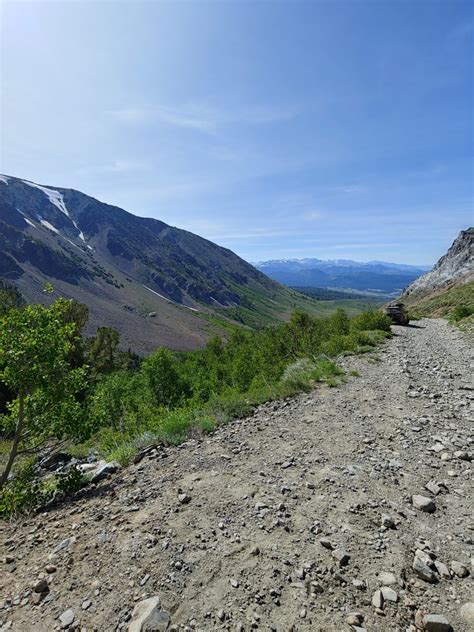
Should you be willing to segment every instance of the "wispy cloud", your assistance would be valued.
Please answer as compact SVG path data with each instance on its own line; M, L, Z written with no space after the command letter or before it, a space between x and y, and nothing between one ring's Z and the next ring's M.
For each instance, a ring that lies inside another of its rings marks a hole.
M127 173L146 172L151 170L151 164L143 160L127 159L116 159L109 163L103 164L89 164L78 168L76 172L80 175L107 173L113 174L114 173L119 173L123 174Z
M294 119L302 110L293 106L276 106L256 105L232 107L217 106L203 102L173 106L167 105L158 105L120 108L109 112L112 118L122 123L138 125L139 124L162 123L182 128L186 128L208 133L213 133L222 127L235 124L252 125L264 125Z

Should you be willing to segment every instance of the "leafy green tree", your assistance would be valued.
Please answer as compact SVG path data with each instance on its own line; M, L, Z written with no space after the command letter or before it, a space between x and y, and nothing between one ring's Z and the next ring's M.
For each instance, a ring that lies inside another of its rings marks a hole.
M156 405L171 409L183 400L189 393L189 383L181 377L177 367L177 363L172 353L168 350L164 348L160 348L143 362L142 370L147 380Z
M16 458L21 454L35 454L47 441L58 440L68 437L79 437L85 433L82 410L76 396L85 385L85 368L72 368L70 358L76 339L76 323L67 321L66 317L71 308L71 302L63 299L58 299L48 307L40 305L31 305L21 309L12 309L0 317L0 378L14 394L15 399L8 404L9 414L0 416L0 427L12 440L11 448L5 469L0 476L0 488L4 485L8 478Z
M117 369L119 351L118 347L120 338L119 332L112 328L106 327L99 327L95 336L88 340L87 361L90 365L93 373L97 375L111 373Z

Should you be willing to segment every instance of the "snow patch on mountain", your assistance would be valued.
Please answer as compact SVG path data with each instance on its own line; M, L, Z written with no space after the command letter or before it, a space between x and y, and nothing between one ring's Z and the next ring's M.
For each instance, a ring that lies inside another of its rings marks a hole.
M47 228L57 234L59 234L60 231L49 222L43 219L40 219L40 223Z
M8 185L9 183L8 179L9 180L7 176L0 175L0 182L4 182L3 183Z
M27 185L38 189L42 191L53 205L61 211L65 215L70 218L69 212L64 202L62 194L58 191L39 185L29 181L23 180L23 183Z

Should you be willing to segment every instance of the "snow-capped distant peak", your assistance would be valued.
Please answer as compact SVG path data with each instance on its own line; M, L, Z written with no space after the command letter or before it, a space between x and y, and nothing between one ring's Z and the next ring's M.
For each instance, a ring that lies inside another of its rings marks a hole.
M70 217L69 212L66 207L62 195L59 191L42 186L29 181L23 180L23 183L29 186L36 188L40 190L46 195L50 202L52 204L58 208L61 212L69 218Z

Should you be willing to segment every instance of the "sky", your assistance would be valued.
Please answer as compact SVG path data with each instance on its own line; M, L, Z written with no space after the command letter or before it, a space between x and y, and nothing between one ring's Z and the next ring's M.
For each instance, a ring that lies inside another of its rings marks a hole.
M80 1L34 2L0 0L1 61L0 172L48 185L74 188L139 215L153 217L199 234L229 248L249 261L309 257L392 261L430 266L444 253L460 230L474 223L473 68L474 3L457 0L374 0L203 2Z

